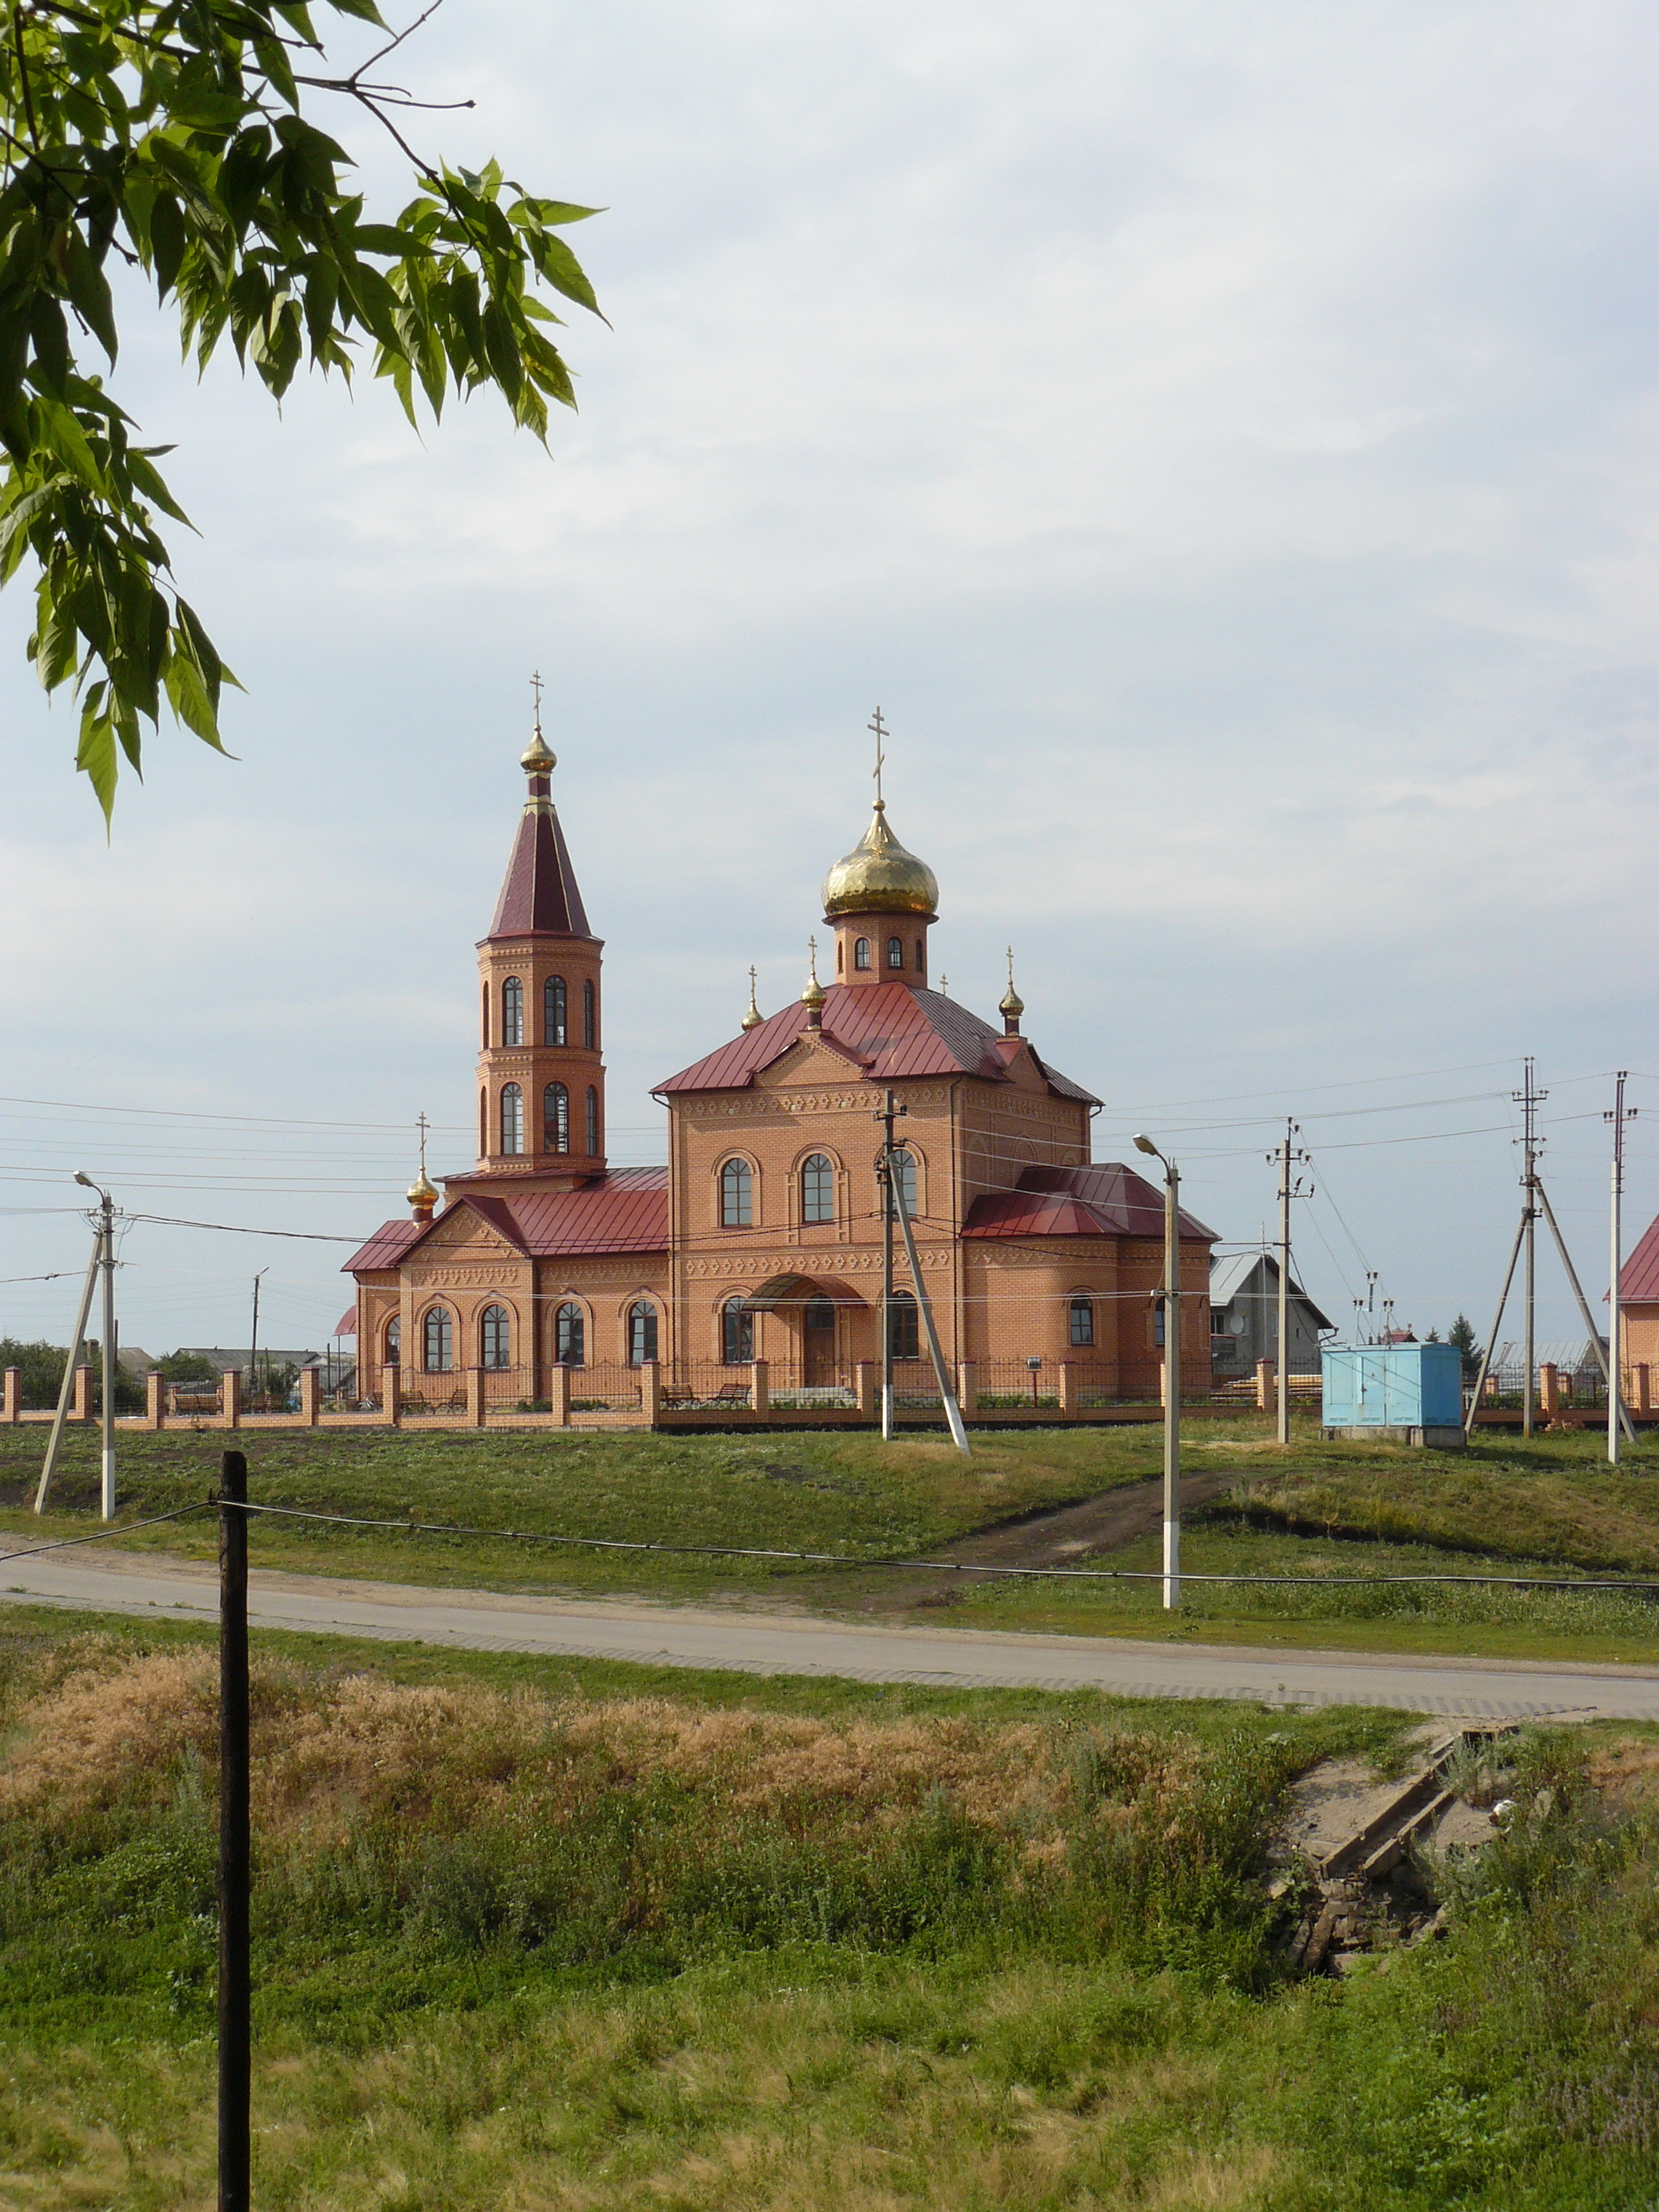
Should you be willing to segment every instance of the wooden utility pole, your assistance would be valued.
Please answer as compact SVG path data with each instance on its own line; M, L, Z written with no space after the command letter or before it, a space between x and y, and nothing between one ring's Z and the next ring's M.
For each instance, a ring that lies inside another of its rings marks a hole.
M220 1516L221 1618L220 1691L218 2054L218 2212L251 2212L250 1771L247 1598L246 1459L240 1450L222 1454Z
M101 1229L96 1231L75 1328L70 1339L58 1401L49 1436L33 1506L37 1516L44 1513L61 1444L62 1437L73 1391L75 1372L84 1337L103 1249Z

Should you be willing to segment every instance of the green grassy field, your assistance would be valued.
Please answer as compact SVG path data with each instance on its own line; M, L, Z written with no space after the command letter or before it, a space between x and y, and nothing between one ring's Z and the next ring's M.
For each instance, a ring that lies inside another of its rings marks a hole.
M269 1504L601 1538L802 1549L833 1554L841 1565L601 1553L474 1537L429 1537L260 1521L252 1538L255 1565L434 1584L787 1603L842 1613L893 1610L896 1578L880 1561L938 1551L970 1531L1156 1476L1161 1447L1158 1431L1136 1428L982 1435L966 1460L941 1439L906 1439L885 1447L868 1435L670 1437L590 1433L248 1432L252 1497ZM1659 1574L1659 1442L1644 1439L1612 1471L1593 1437L1481 1437L1464 1454L1323 1443L1305 1425L1283 1455L1257 1418L1194 1428L1186 1465L1233 1478L1226 1495L1188 1516L1182 1552L1189 1572L1314 1574L1334 1578L1312 1591L1187 1584L1181 1614L1171 1621L1151 1584L950 1581L933 1594L960 1624L1382 1651L1659 1663L1659 1611L1644 1594L1344 1587L1344 1574ZM208 1494L216 1480L222 1435L179 1431L121 1437L122 1511L140 1517ZM26 1510L42 1437L31 1429L0 1431L0 1525L15 1535L82 1532L94 1495L96 1437L71 1434L58 1501L44 1529ZM206 1559L216 1543L210 1519L135 1534L132 1545ZM1158 1563L1150 1540L1091 1564L1147 1571Z
M1405 1717L743 1678L266 1635L256 1638L256 2202L267 2212L1006 2212L1133 2206L1152 2212L1625 2212L1653 2201L1659 2158L1658 1731L1605 1729L1522 1747L1522 1814L1474 1869L1441 1870L1450 1932L1343 1983L1291 1978L1263 1852L1284 1789L1324 1754L1398 1760ZM214 1713L210 1636L197 1627L6 1610L0 1623L0 2203L33 2212L196 2212L211 2201Z

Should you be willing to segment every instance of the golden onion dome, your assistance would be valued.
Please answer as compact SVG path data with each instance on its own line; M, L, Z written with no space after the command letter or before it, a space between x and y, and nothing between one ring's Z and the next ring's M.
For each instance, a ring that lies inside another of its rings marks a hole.
M877 799L869 829L854 850L835 864L824 879L822 892L826 919L851 913L903 911L933 916L937 913L938 884L933 871L896 840L886 823L884 800Z
M440 1194L422 1168L406 1192L406 1200L412 1207L430 1206L436 1205Z
M547 744L538 723L530 744L520 757L520 766L527 773L549 773L556 764L556 756Z

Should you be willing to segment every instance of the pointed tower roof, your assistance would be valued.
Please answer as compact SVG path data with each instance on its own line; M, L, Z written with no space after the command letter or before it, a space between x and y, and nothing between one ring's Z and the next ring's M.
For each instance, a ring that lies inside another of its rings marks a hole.
M591 933L559 820L550 798L550 774L557 760L541 733L538 709L534 734L520 761L528 778L528 794L487 940L538 935L588 938Z

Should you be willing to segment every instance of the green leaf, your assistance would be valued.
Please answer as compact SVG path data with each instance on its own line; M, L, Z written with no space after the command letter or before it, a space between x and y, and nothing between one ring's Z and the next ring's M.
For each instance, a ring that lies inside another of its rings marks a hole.
M88 776L104 813L106 826L111 823L118 772L113 727L107 716L96 711L89 702L83 709L76 767Z
M169 192L158 192L150 213L152 264L159 298L164 301L176 283L187 244L186 227L178 200Z
M41 292L35 296L29 315L29 329L33 345L34 364L38 375L50 391L62 394L69 374L70 352L67 325L60 304L50 295Z
M95 334L112 365L117 358L118 342L109 284L78 228L70 228L64 264L69 300Z

